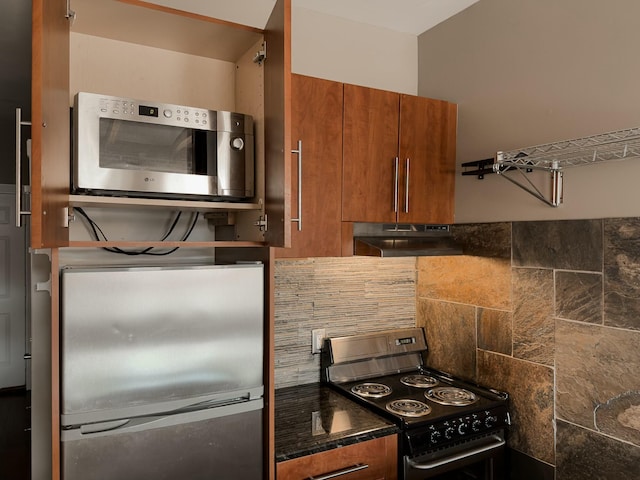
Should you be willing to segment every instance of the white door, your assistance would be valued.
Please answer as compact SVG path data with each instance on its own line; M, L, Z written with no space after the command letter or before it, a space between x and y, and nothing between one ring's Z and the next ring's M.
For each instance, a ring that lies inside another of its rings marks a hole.
M26 296L26 227L17 228L15 217L15 190L13 185L0 185L0 388L12 387L25 385L26 379L26 371L24 358L26 342L25 338L27 301Z

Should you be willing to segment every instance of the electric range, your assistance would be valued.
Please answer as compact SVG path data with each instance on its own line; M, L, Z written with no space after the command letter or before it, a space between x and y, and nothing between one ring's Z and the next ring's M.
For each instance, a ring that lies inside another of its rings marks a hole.
M326 340L322 358L322 380L341 393L381 415L393 420L401 431L399 443L399 478L403 480L442 479L478 479L493 480L503 478L503 459L506 431L510 423L507 393L476 384L428 367L425 363L428 351L424 330L420 328L410 328L343 337L333 337Z

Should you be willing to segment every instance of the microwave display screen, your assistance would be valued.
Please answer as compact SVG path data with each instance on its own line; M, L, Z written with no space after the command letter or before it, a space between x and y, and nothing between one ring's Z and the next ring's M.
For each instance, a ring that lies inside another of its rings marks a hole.
M141 105L139 107L139 115L144 116L154 117L158 117L158 109L157 107L153 107Z
M206 155L199 155L203 150L207 151L207 144L216 145L215 132L205 132L188 128L144 123L105 118L100 118L100 153L99 164L101 168L105 168L186 174L207 175Z

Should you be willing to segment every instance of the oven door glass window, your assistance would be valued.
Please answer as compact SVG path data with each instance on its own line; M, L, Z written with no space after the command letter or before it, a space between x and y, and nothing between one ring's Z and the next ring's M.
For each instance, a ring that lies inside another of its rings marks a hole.
M216 142L215 132L207 132L186 128L104 118L100 118L100 157L99 164L101 168L107 168L125 170L142 170L152 172L207 175L206 148L202 143ZM196 154L205 149L204 155ZM197 155L201 160L195 160Z

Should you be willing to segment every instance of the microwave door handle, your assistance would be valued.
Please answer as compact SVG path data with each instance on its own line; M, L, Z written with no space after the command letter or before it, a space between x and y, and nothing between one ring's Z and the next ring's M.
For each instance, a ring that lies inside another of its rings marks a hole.
M31 211L22 211L22 188L21 167L22 163L21 158L22 151L21 150L21 144L22 140L21 135L21 126L30 126L32 122L22 121L21 114L21 107L16 108L15 127L16 131L15 136L16 150L15 167L15 175L16 183L15 190L16 222L16 227L20 228L22 225L22 215L30 215Z

